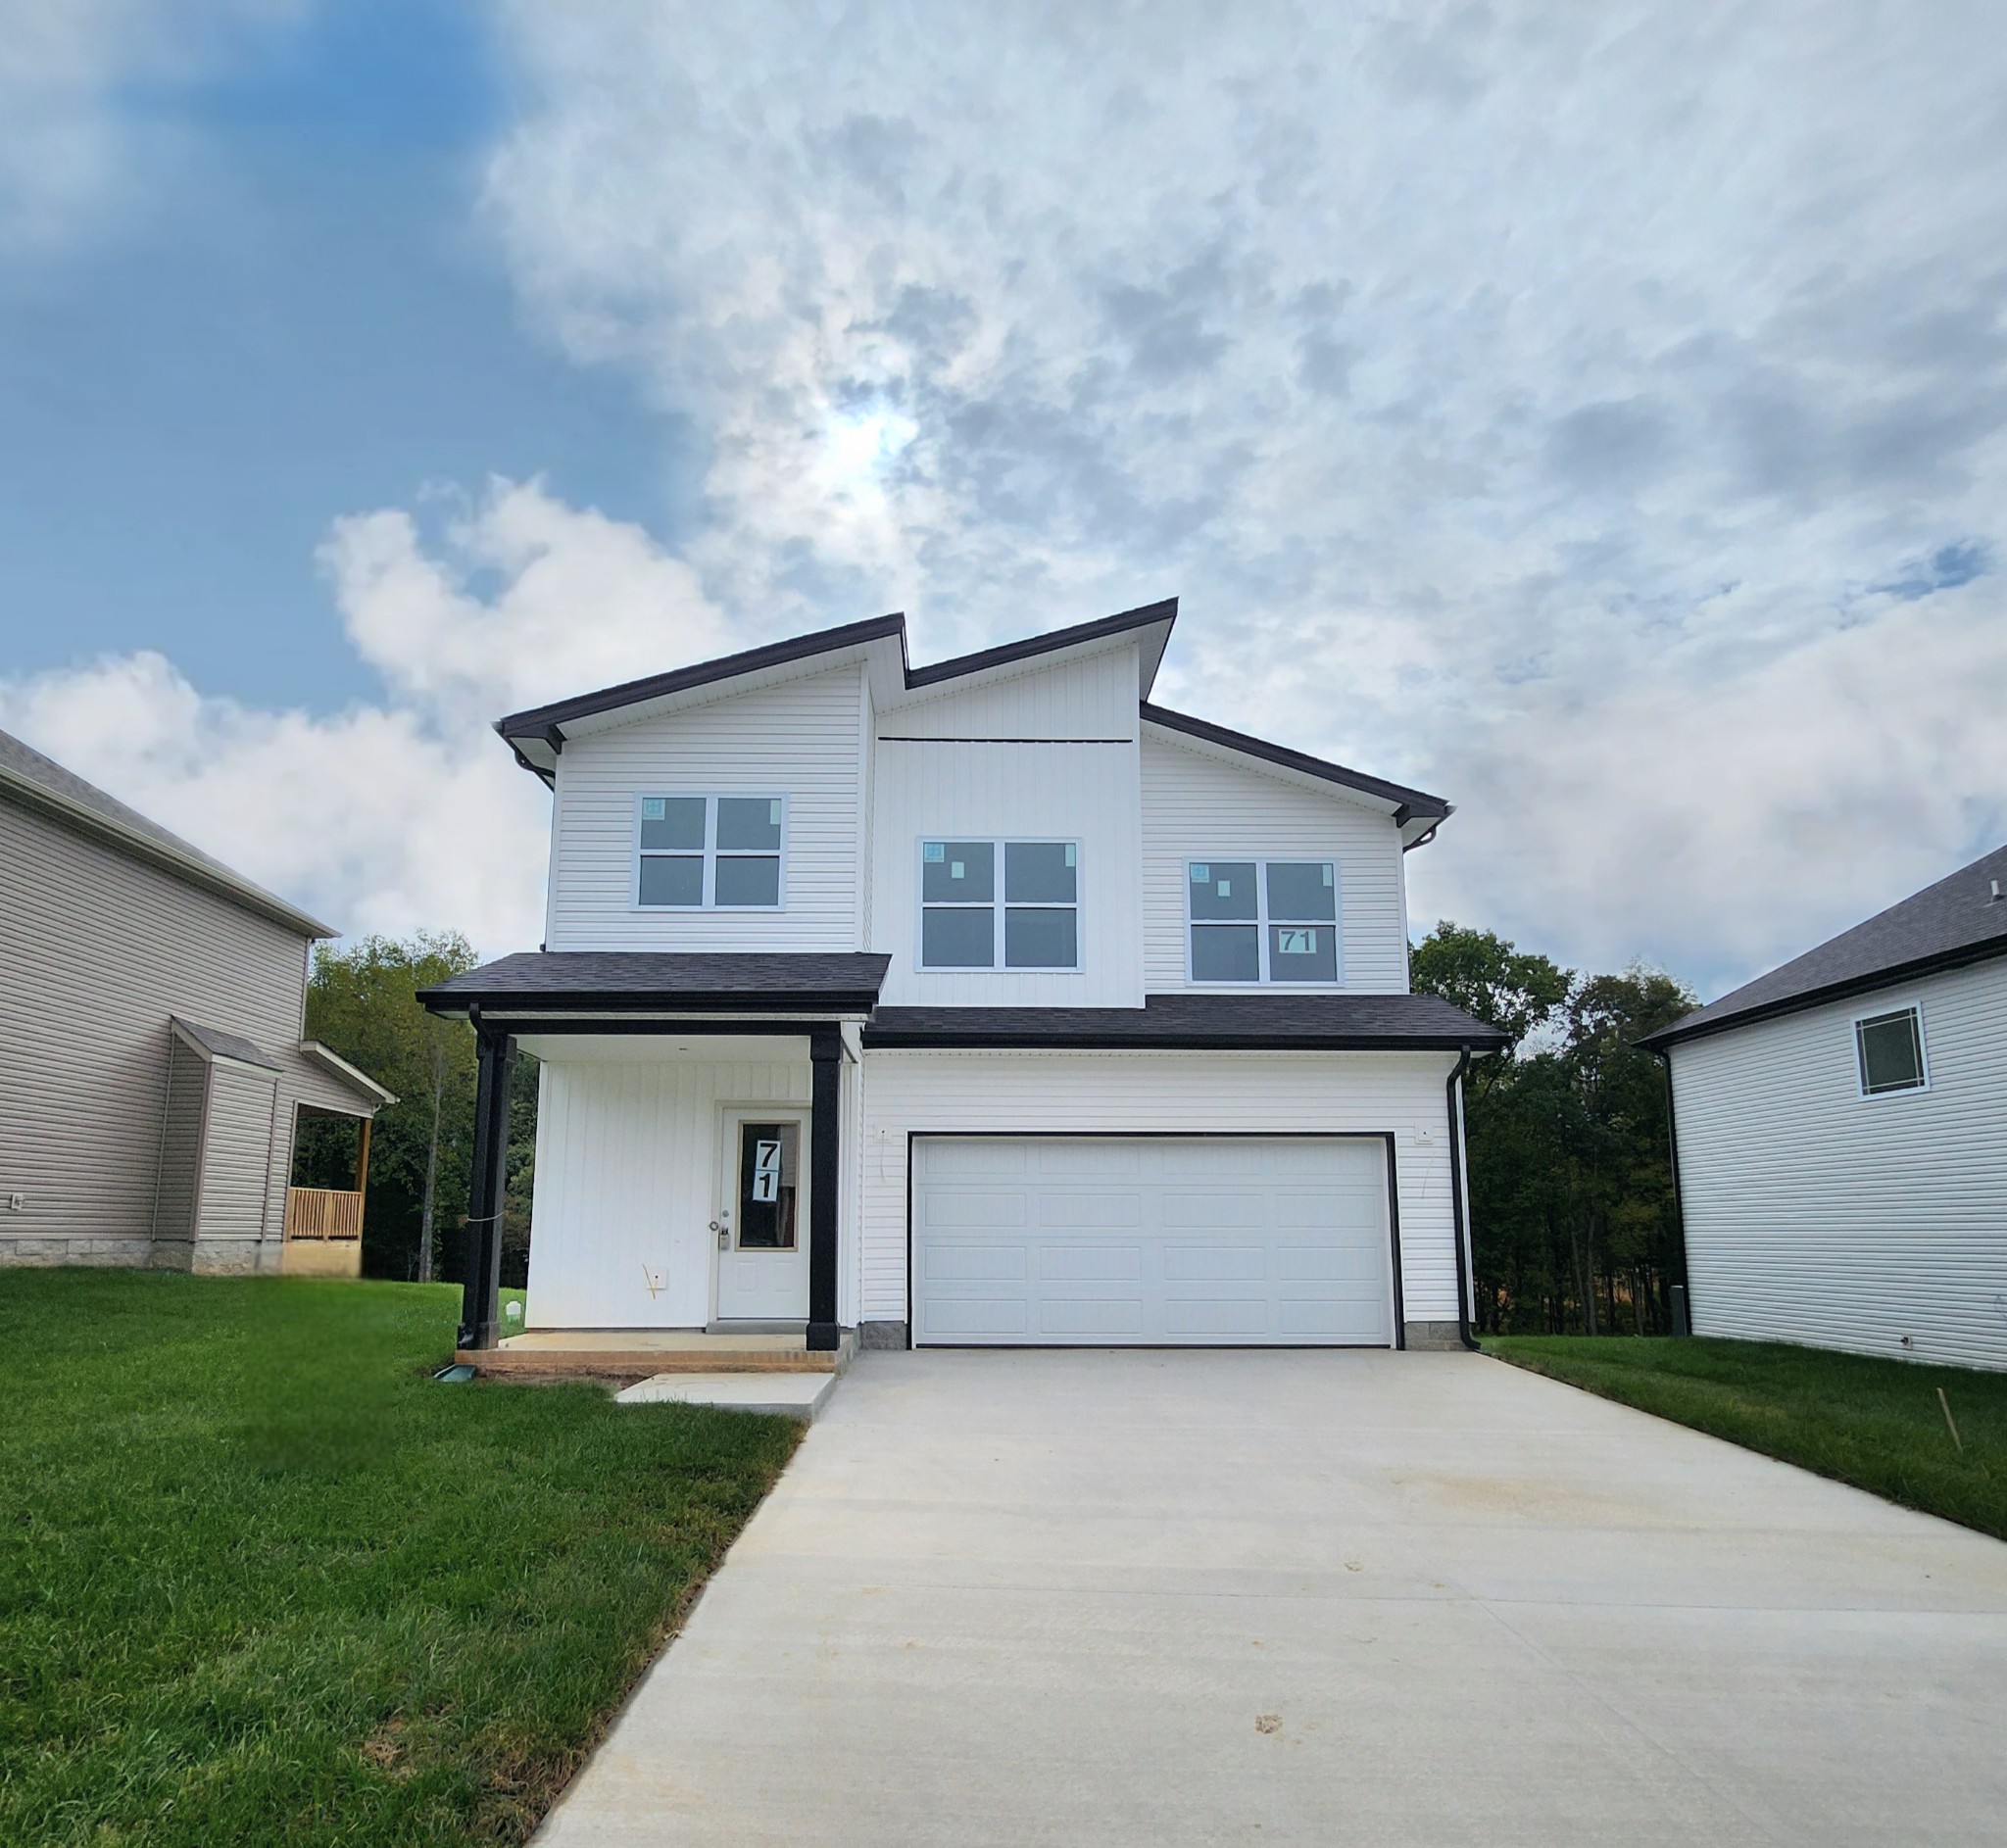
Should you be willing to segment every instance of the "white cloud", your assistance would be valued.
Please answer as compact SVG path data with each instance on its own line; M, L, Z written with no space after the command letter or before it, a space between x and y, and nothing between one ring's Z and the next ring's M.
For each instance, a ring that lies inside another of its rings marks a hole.
M580 360L623 363L710 435L710 520L689 555L724 607L762 631L905 606L927 655L1183 591L1187 620L1165 691L1199 710L1446 791L1464 809L1417 868L1421 887L1573 958L1649 949L1714 984L1988 845L2000 813L1970 695L1996 671L2007 355L1999 305L2004 40L1983 5L1936 0L1892 33L1875 6L1442 4L1390 9L753 6L690 14L627 0L576 10L522 0L503 13L529 105L491 162L487 204L532 312ZM1914 746L1919 723L1975 748ZM1862 696L1840 665L1907 699Z
M161 90L189 82L224 64L254 30L289 23L305 12L307 0L0 0L0 254L66 246L156 170L173 135L163 114L130 108L132 89Z
M197 690L159 654L144 653L0 684L0 725L240 870L350 933L457 927L488 954L532 947L541 939L549 800L494 736L487 721L505 708L713 654L731 641L686 566L664 555L636 528L558 503L539 486L495 481L479 503L460 508L428 550L409 513L377 512L338 521L321 555L342 618L360 653L384 676L385 702L330 715L264 711Z

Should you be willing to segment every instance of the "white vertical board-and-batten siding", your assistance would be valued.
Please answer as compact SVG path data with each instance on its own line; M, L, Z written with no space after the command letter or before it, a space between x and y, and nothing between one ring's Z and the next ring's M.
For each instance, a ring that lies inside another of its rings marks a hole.
M1337 866L1343 934L1341 987L1356 993L1406 993L1409 986L1401 843L1393 816L1344 799L1335 789L1329 796L1150 734L1142 742L1144 983L1150 994L1189 988L1185 885L1189 861L1230 858L1334 859Z
M857 946L860 819L864 793L860 669L846 667L601 731L567 742L557 763L549 949L846 950ZM638 797L659 794L773 796L787 798L783 907L780 912L638 909L635 900Z
M861 1316L868 1321L907 1320L907 1138L931 1132L1262 1134L1395 1134L1404 1316L1408 1322L1455 1322L1458 1312L1445 1082L1455 1058L1443 1053L1068 1052L887 1051L865 1053Z
M881 1001L891 1005L1140 1006L1144 997L1139 957L1140 793L1137 764L1136 650L1132 647L879 712L875 747L871 947L892 956ZM1080 968L1076 971L928 971L918 968L919 864L924 838L1061 838L1079 841Z
M2007 959L1994 961L1674 1046L1671 1054L1693 1327L1698 1334L1792 1341L1945 1363L2007 1369ZM1921 1009L1929 1089L1861 1096L1853 1021L1915 1003Z

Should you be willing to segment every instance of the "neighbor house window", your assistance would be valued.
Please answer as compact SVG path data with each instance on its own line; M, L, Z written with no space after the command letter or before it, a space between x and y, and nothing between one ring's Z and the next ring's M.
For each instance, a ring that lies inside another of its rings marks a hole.
M1927 1080L1919 1011L1914 1006L1856 1020L1855 1028L1861 1091L1866 1095L1925 1088Z
M777 909L781 907L785 799L776 797L643 796L640 800L637 851L637 904L649 908Z
M920 967L928 969L977 969L1070 970L1079 967L1079 872L1077 844L1067 841L942 840L921 842Z
M1337 984L1340 972L1336 865L1330 861L1206 861L1188 862L1186 879L1191 980L1203 984Z

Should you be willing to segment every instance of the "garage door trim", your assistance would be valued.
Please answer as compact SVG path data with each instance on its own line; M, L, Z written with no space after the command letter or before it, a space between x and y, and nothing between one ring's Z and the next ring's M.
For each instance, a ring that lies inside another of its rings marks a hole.
M914 1259L915 1143L924 1138L958 1141L1001 1140L1055 1141L1060 1140L1139 1141L1150 1140L1249 1142L1258 1141L1381 1142L1385 1151L1389 1238L1393 1349L1405 1349L1404 1315L1395 1133L1389 1131L1216 1131L1096 1129L1052 1130L1013 1128L1005 1130L908 1129L906 1133L905 1204L906 1227L906 1318L907 1349L915 1347L915 1282ZM1178 1343L1127 1344L1182 1352ZM1011 1346L1035 1347L1052 1343L1022 1342ZM930 1346L953 1347L958 1343L933 1341Z

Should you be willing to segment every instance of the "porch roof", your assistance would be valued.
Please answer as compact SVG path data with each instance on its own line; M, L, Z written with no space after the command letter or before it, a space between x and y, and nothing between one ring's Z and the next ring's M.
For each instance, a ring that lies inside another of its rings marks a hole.
M1505 1036L1436 997L1412 994L1160 994L1147 997L1144 1008L987 1007L888 1007L878 1009L863 1033L866 1047L1080 1047L1168 1049L1443 1050L1497 1051L1506 1046Z
M733 1013L867 1013L874 1007L890 959L887 954L857 952L741 952L541 951L510 955L421 992L418 998L434 1013L466 1014L471 1006L496 1013L526 1008L540 1015L648 1011L693 1014Z

